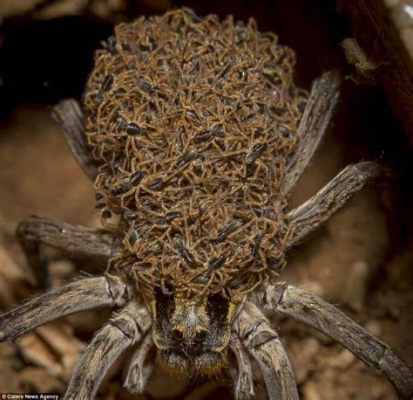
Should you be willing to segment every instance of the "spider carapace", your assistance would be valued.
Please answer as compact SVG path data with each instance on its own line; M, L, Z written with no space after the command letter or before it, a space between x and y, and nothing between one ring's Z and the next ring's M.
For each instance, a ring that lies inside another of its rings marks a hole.
M74 253L96 256L107 261L108 269L104 275L79 279L34 298L0 317L0 340L14 339L39 326L59 317L84 310L110 306L119 309L96 334L85 350L68 384L65 399L89 400L94 397L108 369L126 349L136 346L127 367L124 385L132 393L142 393L154 367L151 350L156 346L158 363L171 371L188 376L226 372L232 380L235 398L244 400L255 396L251 358L260 370L270 399L298 400L298 392L292 367L278 335L262 312L261 307L290 316L320 330L344 346L370 366L380 369L390 380L403 398L413 397L413 377L411 371L388 347L336 308L310 292L278 281L288 250L328 219L351 197L379 175L380 169L375 162L362 162L348 166L315 195L297 208L289 210L287 206L290 192L312 158L332 116L338 97L339 78L336 72L327 72L314 82L309 93L296 87L293 80L295 57L293 50L279 44L274 33L259 33L252 18L247 24L211 15L200 18L186 8L116 26L115 34L96 55L95 66L87 83L82 110L75 100L66 100L56 107L54 114L77 160L93 183L104 230L76 226L50 219L31 217L19 225L18 236L40 285L47 286L47 266L39 245L46 244Z

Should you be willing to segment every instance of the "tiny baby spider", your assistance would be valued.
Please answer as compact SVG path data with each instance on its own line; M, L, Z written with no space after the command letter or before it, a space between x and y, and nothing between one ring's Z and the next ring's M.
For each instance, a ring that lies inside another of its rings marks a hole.
M19 225L18 237L39 284L48 287L47 263L41 251L41 245L50 245L72 253L100 257L106 260L108 269L102 276L83 278L47 292L0 316L0 340L12 340L43 324L65 315L100 307L115 307L119 309L97 333L85 350L71 378L64 398L88 400L94 397L106 372L127 348L136 348L128 366L124 385L131 393L142 393L153 369L147 362L149 352L156 347L157 363L171 372L189 377L199 374L211 375L228 368L234 380L235 399L254 398L251 357L260 369L270 399L295 400L298 396L293 370L278 335L262 312L263 307L289 316L314 327L344 346L368 365L380 369L394 385L401 397L407 399L413 397L413 374L392 350L336 308L308 291L277 281L288 251L333 215L346 201L379 175L381 169L373 162L362 162L348 166L304 204L290 211L287 206L290 193L312 158L332 117L339 93L339 76L333 72L327 72L314 82L310 93L296 88L293 81L295 56L292 50L279 44L273 33L260 33L252 19L246 24L227 18L221 22L215 14L200 18L189 9L179 9L158 17L141 18L132 23L118 25L105 47L96 53L95 66L87 83L82 110L75 100L66 100L56 107L54 114L76 159L94 184L97 205L104 229L93 229L33 216Z

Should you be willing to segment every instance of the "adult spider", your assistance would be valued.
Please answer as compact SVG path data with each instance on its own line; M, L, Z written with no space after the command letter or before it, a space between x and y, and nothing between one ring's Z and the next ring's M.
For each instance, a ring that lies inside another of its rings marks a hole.
M284 265L286 252L331 216L353 195L379 174L379 167L373 161L349 165L313 197L291 212L286 209L289 193L309 163L328 125L338 98L339 77L331 71L315 81L309 94L296 88L292 80L294 52L278 44L275 34L258 32L254 21L234 24L231 17L221 22L213 14L201 19L186 8L160 16L119 25L104 49L97 52L96 63L88 82L84 100L85 118L76 100L65 101L56 108L55 115L76 158L94 184L104 230L98 230L35 217L27 219L18 228L19 239L39 282L47 287L47 265L39 245L46 244L74 253L104 257L108 262L108 271L102 276L84 278L39 296L0 317L0 340L11 340L53 319L83 310L109 306L121 308L95 336L85 351L72 377L65 395L66 399L93 399L107 370L126 348L138 345L129 365L124 385L132 392L142 392L153 368L145 363L149 350L155 346L159 363L172 372L189 375L196 373L212 374L226 366L229 351L234 352L239 372L234 374L236 399L247 399L255 396L249 354L255 359L262 373L270 399L298 399L298 394L291 365L276 332L260 310L260 305L291 316L320 330L347 348L366 363L383 371L404 399L413 396L413 376L407 367L389 348L337 309L311 293L275 280Z

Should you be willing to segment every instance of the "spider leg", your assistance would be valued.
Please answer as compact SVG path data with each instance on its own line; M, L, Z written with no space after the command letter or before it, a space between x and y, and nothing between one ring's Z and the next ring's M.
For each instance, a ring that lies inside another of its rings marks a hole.
M125 285L119 277L113 276L106 274L105 276L83 279L76 281L34 298L14 309L0 316L0 341L13 340L37 327L60 317L74 313L90 309L107 306L123 306L128 299L128 293Z
M335 307L308 291L283 283L268 287L265 295L267 303L271 305L273 309L305 323L319 330L344 346L369 366L381 370L393 384L404 399L411 399L413 395L413 374L409 369L386 344L379 340Z
M25 254L29 265L32 269L38 285L44 288L50 287L50 278L48 270L47 260L41 250L40 245L44 244L52 246L74 255L86 256L105 259L106 260L121 250L116 239L111 233L96 229L77 225L73 225L56 220L32 216L20 223L17 229L17 236Z
M148 312L145 306L135 304L131 303L110 319L106 325L98 331L91 342L86 348L73 374L64 397L67 400L92 400L96 393L102 380L109 369L125 349L140 341L151 325L151 320Z
M310 162L326 130L333 115L339 96L340 77L336 71L329 71L323 75L313 83L310 95L307 102L298 130L298 134L299 142L296 150L289 160L284 180L284 185L281 190L284 195L288 195Z
M73 99L67 99L62 101L56 106L54 108L52 114L53 119L59 124L63 134L73 155L91 181L94 181L97 175L97 167L93 158L85 135L82 110L78 102Z
M232 351L235 355L237 361L238 369L238 373L234 372L234 382L236 379L235 392L235 400L247 400L252 398L255 394L253 378L252 373L251 363L249 358L244 349L240 340L238 336L233 333L231 337L230 346Z
M147 356L149 352L154 346L152 336L149 332L143 340L141 344L138 349L133 356L129 365L127 375L124 383L124 387L130 392L134 394L142 394L149 379L152 373L154 368L153 363L146 367L144 364Z
M268 396L270 400L297 400L299 399L293 371L287 355L276 331L270 328L268 321L259 309L252 302L247 302L244 306L236 320L234 325L235 331L242 341L244 345L257 362L262 374L267 388Z
M287 250L298 243L309 233L318 227L327 220L350 199L349 198L364 188L371 180L379 175L380 171L378 164L371 162L361 162L346 167L315 195L300 206L294 209L287 214L287 218L294 229L287 243Z

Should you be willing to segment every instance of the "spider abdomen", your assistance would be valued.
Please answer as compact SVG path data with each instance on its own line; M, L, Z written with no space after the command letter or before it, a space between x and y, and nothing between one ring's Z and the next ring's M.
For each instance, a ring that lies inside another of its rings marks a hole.
M284 243L290 229L284 221L284 200L280 192L286 162L296 143L296 134L307 94L297 89L293 83L294 53L289 48L279 45L275 34L258 32L252 18L246 25L229 17L221 22L213 14L200 19L186 8L163 15L116 26L116 36L106 48L97 53L95 67L88 82L85 98L87 138L100 165L100 173L95 184L112 212L120 215L120 229L128 233L125 239L125 255L132 257L133 269L139 281L152 285L167 284L197 293L208 287L214 292L224 290L248 291L273 274L284 262ZM131 247L129 238L132 234L139 237Z

